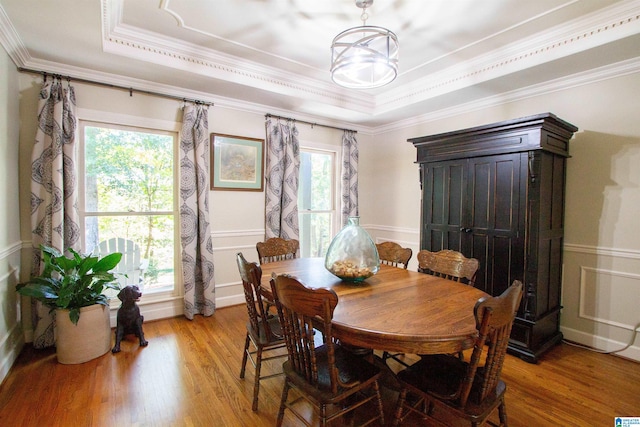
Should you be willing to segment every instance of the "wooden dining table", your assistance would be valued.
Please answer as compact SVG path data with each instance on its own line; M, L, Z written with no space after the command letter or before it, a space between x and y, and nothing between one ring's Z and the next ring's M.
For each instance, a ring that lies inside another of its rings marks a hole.
M362 282L356 283L344 281L324 268L324 258L297 258L260 265L263 273L260 285L266 293L271 294L270 281L272 274L289 274L308 287L333 289L339 297L332 323L333 333L340 341L357 347L394 352L421 354L455 353L472 347L477 334L473 310L478 299L490 296L484 292L471 286L426 274L382 264L378 273Z

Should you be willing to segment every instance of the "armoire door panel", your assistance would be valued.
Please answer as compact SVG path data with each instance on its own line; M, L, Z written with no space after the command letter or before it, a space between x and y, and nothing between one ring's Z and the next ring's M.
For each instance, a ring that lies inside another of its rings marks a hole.
M536 298L536 305L535 316L538 317L549 311L550 306L549 296L550 276L550 269L551 267L549 261L551 258L551 245L549 240L544 240L540 239L538 247L538 257L539 261L537 265Z
M522 277L522 268L514 261L513 254L513 249L517 247L511 237L507 236L496 236L493 240L493 253L491 261L493 274L489 293L492 295L499 295L507 289L516 278Z
M469 192L472 196L471 204L466 206L470 211L470 215L471 220L466 225L475 230L488 230L491 226L491 212L490 207L492 203L492 176L491 169L492 165L489 158L483 158L481 159L473 159L469 167L469 182L468 186Z
M553 312L560 309L560 288L556 285L562 281L562 265L555 260L562 258L562 252L563 238L555 238L553 239L540 239L537 252L539 261L536 268L536 309L532 314L535 318L543 317L549 312Z
M551 228L555 230L562 230L562 234L564 234L564 230L565 186L566 158L555 155L552 159L553 167L552 195L553 204L552 209Z
M563 260L563 244L564 240L562 236L560 236L551 240L551 251L549 257L549 279L548 286L549 310L555 310L561 308L561 287L557 286L558 283L562 283L562 267L563 263L556 260Z
M476 279L475 286L480 289L492 295L497 295L501 293L515 280L523 277L523 268L520 261L521 257L513 249L517 246L512 237L497 234L491 235L480 233L474 233L472 237L472 248L471 252L468 256L478 259L480 264Z
M466 161L454 161L423 165L423 212L424 218L422 234L422 247L429 250L437 251L445 248L459 250L461 243L461 232L463 216L463 202L465 198L465 179Z
M518 207L520 170L519 155L515 155L505 159L500 159L496 161L495 168L495 180L494 221L493 228L497 230L502 230L517 231L518 213Z
M468 257L479 259L479 267L476 276L476 280L474 286L488 293L488 283L491 283L491 279L493 270L493 266L488 264L487 261L491 259L492 254L490 240L488 234L477 231L468 239L469 243L462 252Z
M505 289L512 280L517 279L522 280L523 269L521 265L514 270L514 264L521 264L523 250L519 216L520 212L519 202L520 198L520 154L516 153L469 159L468 192L474 196L468 204L470 222L463 223L471 232L463 237L463 254L479 259L480 266L479 271L480 280L476 280L476 286L493 295L495 289ZM470 245L465 243L466 236L473 241Z
M470 207L470 222L465 224L472 228L500 231L507 233L517 230L519 208L520 154L509 154L507 155L489 156L476 159L470 159L468 186L468 192L473 195Z

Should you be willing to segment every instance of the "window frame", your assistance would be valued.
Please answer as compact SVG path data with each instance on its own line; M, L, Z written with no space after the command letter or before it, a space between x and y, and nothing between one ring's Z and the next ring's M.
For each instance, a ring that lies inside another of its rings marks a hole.
M85 222L87 217L120 216L173 215L174 241L173 249L174 259L174 272L173 289L154 292L145 293L145 302L150 303L183 298L184 293L182 282L180 231L179 202L179 187L180 183L179 158L180 123L149 119L98 112L84 112L78 111L79 150L78 155L78 209L81 237L81 252L89 252L85 246ZM174 140L173 149L174 168L173 179L173 211L126 212L95 212L87 213L85 192L86 186L85 142L84 138L86 126L100 127L132 131L172 135ZM118 302L117 298L113 297L109 299L112 304Z
M340 184L340 177L341 169L340 158L342 147L339 145L332 145L317 143L309 141L299 143L300 153L305 152L324 154L331 154L333 157L333 165L332 169L333 179L331 180L332 186L331 210L305 210L304 212L323 213L327 213L331 214L331 240L341 228L339 211L341 194L339 194ZM304 214L302 210L298 206L298 213L299 217ZM302 242L300 242L301 246L302 249Z

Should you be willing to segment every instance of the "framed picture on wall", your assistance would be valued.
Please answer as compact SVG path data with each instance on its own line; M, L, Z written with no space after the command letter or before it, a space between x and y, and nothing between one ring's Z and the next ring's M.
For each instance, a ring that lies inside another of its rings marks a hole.
M240 191L263 191L264 140L230 135L212 133L210 137L211 167L211 190Z

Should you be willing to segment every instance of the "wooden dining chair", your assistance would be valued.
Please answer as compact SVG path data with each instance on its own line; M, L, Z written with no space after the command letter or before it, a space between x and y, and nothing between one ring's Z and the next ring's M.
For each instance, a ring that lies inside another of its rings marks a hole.
M261 284L262 269L254 262L247 262L242 253L237 253L237 260L238 267L242 281L249 320L246 326L247 331L246 335L240 374L240 378L244 378L247 360L250 360L255 370L252 410L257 412L260 380L282 375L282 371L263 376L261 374L262 361L286 357L286 353L282 349L286 346L278 317L268 315L262 295ZM269 353L268 357L264 357L265 352Z
M419 251L417 255L418 263L418 271L455 281L462 282L473 286L479 266L479 261L474 258L466 258L462 253L452 250L446 249L437 252L433 252L426 250Z
M263 242L257 242L256 247L260 264L264 264L289 259L295 259L298 255L299 245L299 241L295 239L285 239L278 237L274 237L268 239ZM267 301L266 306L267 311L272 312L273 302Z
M384 413L378 381L381 373L379 369L362 358L355 355L336 343L332 333L332 321L334 309L338 303L338 297L333 290L323 288L311 290L290 275L274 275L270 283L287 345L288 359L283 365L285 380L276 426L282 426L285 410L289 409L304 425L311 426L313 422L297 410L296 403L302 399L308 401L318 413L321 426L326 426L328 422L348 414L352 416L355 409L370 401L378 407L376 411L371 410L372 416L366 425L378 419L380 425L384 425ZM314 337L314 326L323 330L325 341L317 346ZM296 397L289 402L289 389L297 390ZM331 405L336 410L330 413L327 408Z
M295 239L285 239L277 237L272 237L263 242L259 242L255 245L257 250L260 264L283 260L296 258L298 255L299 245L299 241Z
M394 242L387 241L385 242L377 243L376 246L379 256L380 262L389 265L396 267L400 267L407 269L409 261L412 256L412 250L409 248L405 248Z
M499 412L500 426L507 426L507 416L504 398L506 386L500 377L513 323L523 293L523 284L517 280L499 297L483 297L475 304L474 313L478 334L470 361L466 362L453 355L423 355L420 361L397 373L396 377L401 386L393 425L398 426L406 415L417 411L421 417L434 417L434 410L441 410L456 418L468 421L473 426L480 426L497 407ZM407 394L414 395L419 399L408 405ZM403 416L405 408L407 413Z

